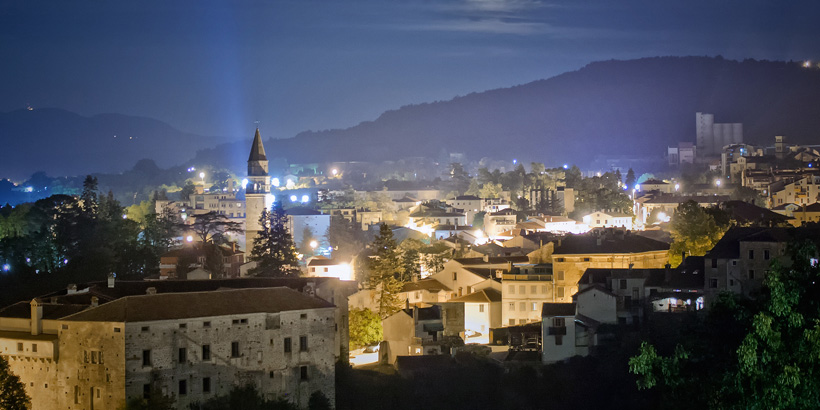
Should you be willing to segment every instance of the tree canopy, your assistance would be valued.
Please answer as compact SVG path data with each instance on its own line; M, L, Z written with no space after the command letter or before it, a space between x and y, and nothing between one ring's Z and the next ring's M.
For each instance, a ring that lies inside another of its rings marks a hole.
M729 227L727 224L718 224L714 216L694 201L690 200L679 205L675 213L672 217L670 226L673 242L670 247L669 254L669 263L676 267L681 262L684 254L688 256L702 256L714 247Z

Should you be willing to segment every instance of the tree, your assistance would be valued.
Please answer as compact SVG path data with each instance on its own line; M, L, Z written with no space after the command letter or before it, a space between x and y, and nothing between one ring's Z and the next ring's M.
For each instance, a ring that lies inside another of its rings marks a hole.
M97 195L98 182L97 178L90 175L87 175L83 183L83 190L80 197L80 201L83 213L90 218L95 218L98 210L98 193Z
M636 184L636 178L635 173L632 168L629 168L629 169L626 176L625 183L628 189L629 190L634 189Z
M189 228L198 236L201 242L218 243L224 241L224 235L228 233L237 233L241 232L241 223L230 221L228 217L215 211L211 211L204 214L193 216L194 222L189 225L180 225L182 229Z
M487 182L481 187L479 191L479 196L482 198L498 198L503 190L501 184L491 182Z
M278 398L270 400L264 398L252 383L245 385L234 385L228 395L217 396L201 403L191 403L188 409L195 410L297 410L299 407L282 398Z
M316 240L313 230L309 226L305 226L302 233L302 240L299 246L299 252L303 254L306 258L314 255L314 252L317 250L311 246L311 242Z
M679 205L675 213L672 217L670 226L673 242L670 247L669 254L669 263L676 267L683 260L682 255L693 256L701 256L713 248L729 227L717 224L714 217L701 207L694 201L690 200Z
M12 373L7 360L0 355L0 409L7 410L26 410L31 406L30 399L26 393L24 384L20 380L19 376Z
M379 342L383 340L381 319L378 314L366 308L355 308L350 310L349 317L350 347L353 349L364 347Z
M191 180L187 180L186 183L179 192L179 200L183 202L187 202L191 196L196 192L196 187Z
M254 241L250 260L257 262L257 266L249 271L250 275L280 277L298 276L298 261L292 237L286 226L286 214L280 202L276 202L271 211L264 210L260 216L259 222L262 229Z
M333 250L332 254L335 259L349 260L363 250L365 246L364 234L359 224L353 220L349 221L340 215L332 215L327 232L328 241Z
M398 297L403 285L401 260L392 231L386 224L381 224L379 232L371 246L375 252L375 256L370 263L370 279L369 287L376 290L379 307L378 313L381 318L386 318L400 309L400 302Z
M724 409L820 409L820 338L820 269L811 262L819 253L812 242L792 241L787 248L788 259L775 259L756 300L744 299L732 294L721 294L699 326L698 335L684 340L669 356L660 355L654 345L645 342L637 355L629 360L629 371L637 375L639 389L658 389L664 402L677 407L685 399L688 407ZM784 265L787 260L793 261L789 268Z

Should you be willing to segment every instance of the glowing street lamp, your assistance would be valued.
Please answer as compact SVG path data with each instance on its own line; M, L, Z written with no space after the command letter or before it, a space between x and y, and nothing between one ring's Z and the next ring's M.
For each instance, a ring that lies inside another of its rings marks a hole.
M204 183L205 174L204 172L200 172L199 175L203 183Z
M723 182L719 179L715 180L715 185L719 188L721 186L721 182Z
M190 235L189 234L186 238L186 242L190 243L193 242L193 237Z
M297 197L296 195L291 195L290 198L291 202L296 202L298 198Z
M337 176L338 172L338 170L334 168L331 172L334 177Z
M271 183L274 187L278 187L280 186L280 182L279 178L275 178L275 177L271 179Z
M680 187L680 184L675 184L675 191L678 191Z
M310 247L315 250L318 246L318 242L315 240L311 240L309 244Z
M241 181L241 185L243 190L246 189L247 186L249 182L250 181L246 178L245 178Z

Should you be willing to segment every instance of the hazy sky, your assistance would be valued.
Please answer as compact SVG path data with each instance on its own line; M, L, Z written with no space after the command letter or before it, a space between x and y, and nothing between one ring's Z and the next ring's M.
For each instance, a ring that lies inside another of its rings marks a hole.
M525 83L579 68L592 61L666 55L722 55L726 58L788 60L820 59L820 1L649 0L547 1L531 0L228 0L0 0L0 111L9 111L27 106L64 108L85 115L112 112L157 118L185 131L250 139L254 121L259 120L266 137L290 137L300 131L348 127L403 105L447 99L472 92Z

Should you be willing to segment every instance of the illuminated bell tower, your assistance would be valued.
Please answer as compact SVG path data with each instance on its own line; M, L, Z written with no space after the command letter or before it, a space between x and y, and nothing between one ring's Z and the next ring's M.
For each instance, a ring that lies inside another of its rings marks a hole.
M268 172L268 162L259 130L257 127L248 161L248 172L247 176L248 182L245 193L245 209L246 213L245 228L245 257L247 261L249 257L254 244L254 240L262 228L259 223L259 219L263 210L269 208L271 200L270 185L270 180Z

